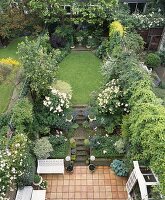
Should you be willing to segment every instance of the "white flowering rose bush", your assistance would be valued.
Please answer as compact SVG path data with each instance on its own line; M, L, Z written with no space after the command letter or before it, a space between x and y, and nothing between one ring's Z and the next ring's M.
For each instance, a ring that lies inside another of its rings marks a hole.
M58 115L59 116L64 116L64 111L68 109L70 105L71 95L69 94L63 93L57 90L52 88L50 93L48 97L47 95L43 101L43 105L48 108L50 112Z
M137 28L141 28L145 29L159 27L164 26L165 20L165 18L159 13L152 12L148 14L143 14L135 13L131 15L133 17L134 21L136 24Z
M0 150L0 200L4 200L6 199L5 196L7 190L8 190L12 183L15 183L17 180L19 178L24 174L26 166L24 166L24 160L26 159L27 155L27 138L25 135L21 134L16 134L7 145L7 140L5 139L4 138L2 142L4 145L5 143L7 148L4 148Z
M128 103L125 103L124 94L120 87L118 79L113 79L105 85L105 89L102 90L99 94L97 98L97 103L99 112L105 114L112 114L110 115L120 114L129 113L129 107Z

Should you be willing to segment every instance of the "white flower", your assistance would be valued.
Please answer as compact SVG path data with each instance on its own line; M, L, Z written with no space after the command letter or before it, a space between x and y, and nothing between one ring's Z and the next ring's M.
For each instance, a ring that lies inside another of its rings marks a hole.
M103 154L106 154L108 152L105 150L103 150Z

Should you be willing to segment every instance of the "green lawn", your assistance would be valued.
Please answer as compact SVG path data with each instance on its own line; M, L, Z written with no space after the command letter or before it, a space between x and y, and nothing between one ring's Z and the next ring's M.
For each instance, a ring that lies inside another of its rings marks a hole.
M100 70L101 61L91 52L89 51L87 52L81 51L77 52L71 52L60 64L60 66L57 75L58 79L65 81L71 85L72 87L73 92L72 101L73 104L87 104L89 101L91 92L99 88L103 79Z
M7 79L4 83L0 84L0 113L5 112L7 108L12 94L13 92L14 86L13 82L14 83L15 76L12 75L14 74L11 74L10 81ZM19 38L15 40L14 40L5 48L0 48L0 58L6 58L10 57L16 59L18 59L18 55L16 55L17 47L18 43L22 41L23 41L24 38Z
M0 58L6 58L10 57L13 58L18 59L18 55L16 54L18 43L24 40L24 37L22 37L17 39L16 39L11 42L6 48L0 48Z

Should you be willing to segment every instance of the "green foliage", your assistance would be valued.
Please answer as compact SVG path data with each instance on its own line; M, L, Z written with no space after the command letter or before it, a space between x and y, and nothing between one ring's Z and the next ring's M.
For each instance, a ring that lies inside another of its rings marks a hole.
M159 104L147 103L142 103L138 104L137 102L133 108L129 116L125 118L124 117L123 123L122 130L125 135L127 138L129 144L130 144L128 153L127 154L129 160L139 160L142 162L144 162L150 166L151 166L154 171L158 176L159 180L161 184L161 188L163 188L165 184L163 176L164 176L164 170L165 172L164 163L164 153L165 149L164 145L165 139L164 135L165 129L165 111L164 107Z
M0 183L1 181L0 188L0 194L3 198L7 190L11 183L11 180L14 181L20 180L23 175L24 177L24 173L26 173L29 166L27 166L27 162L25 161L29 155L28 150L28 141L26 136L22 134L18 133L11 138L10 143L5 137L2 141L1 139L0 161L1 165L0 172ZM8 145L8 150L6 150L6 145Z
M84 141L84 145L87 147L91 146L90 145L90 140L89 139L85 139Z
M42 47L42 45L39 46L40 39L37 40L39 41L34 40L30 41L26 38L25 42L22 42L18 47L18 53L21 60L24 68L25 76L27 77L30 84L31 91L36 95L40 97L41 96L45 94L52 83L53 82L55 77L55 73L57 66L59 56L62 52L58 50L53 50L49 53L48 53L46 48Z
M147 55L145 59L145 64L150 67L154 68L160 66L161 62L161 60L159 56L160 55L158 55L154 53L151 53L147 54Z
M12 111L13 115L12 122L14 126L16 129L16 130L20 131L24 131L28 130L30 125L32 124L33 120L33 107L32 105L27 98L22 98L24 99L20 99L13 108Z
M35 175L34 178L34 183L37 184L40 182L42 177L39 175Z
M144 48L144 43L143 39L140 35L135 32L126 32L125 37L124 35L123 40L124 44L129 51L131 51L131 50L138 54L139 53L141 53Z
M121 153L125 153L125 145L126 145L124 140L121 138L119 140L114 143L115 149L118 151L116 152L123 154Z
M70 144L71 148L75 148L76 146L76 142L74 138L71 138L70 140Z
M47 137L43 137L43 138L37 140L34 147L34 153L38 159L45 159L49 157L50 156L50 152L54 151L53 150L52 146L49 141Z
M114 146L114 143L119 140L119 136L107 136L109 135L104 136L96 135L97 136L93 136L90 140L90 145L92 148L92 155L93 155L98 158L110 158L114 157L119 156L119 154L116 150Z
M42 24L41 20L38 19L38 15L33 13L30 11L29 10L27 6L27 2L22 3L22 2L17 1L17 6L13 6L8 2L6 7L2 9L1 5L0 4L1 11L0 16L1 20L0 21L0 25L1 29L0 30L0 34L1 38L8 39L10 39L18 37L21 35L31 34L35 34L41 32L42 28Z
M122 176L127 176L128 174L128 170L125 165L124 161L120 160L115 160L117 159L113 160L113 161L110 166L112 167L112 170L117 174L115 175Z
M23 174L19 177L17 178L16 182L19 188L23 188L25 186L32 185L32 184L34 180L34 175L36 171L36 165L34 157L30 154L29 153L24 161L24 170Z

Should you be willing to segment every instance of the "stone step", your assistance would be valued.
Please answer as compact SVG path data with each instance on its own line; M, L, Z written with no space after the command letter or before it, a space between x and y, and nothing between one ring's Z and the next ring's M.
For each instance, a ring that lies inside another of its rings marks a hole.
M88 157L87 155L82 155L78 156L77 154L76 161L79 162L79 161L82 162L84 161L85 162Z
M77 160L74 164L74 166L87 166L86 162L82 161L84 162L78 161L77 163Z
M88 107L88 104L76 104L78 105L73 105L72 107L73 109L78 108L84 108Z
M77 156L87 156L87 152L84 150L80 150L82 151L77 151Z
M78 151L82 151L86 150L86 147L82 145L81 146L77 146L76 149Z

